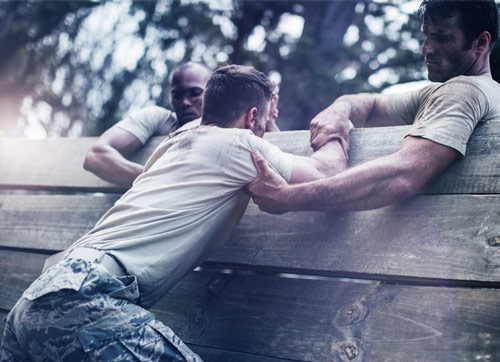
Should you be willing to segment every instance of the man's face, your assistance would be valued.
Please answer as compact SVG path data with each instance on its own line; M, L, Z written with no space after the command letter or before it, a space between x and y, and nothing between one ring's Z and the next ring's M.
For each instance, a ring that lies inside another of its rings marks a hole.
M456 15L450 18L442 19L435 22L428 18L422 25L421 29L425 36L425 38L422 49L428 71L428 77L431 81L438 82L444 82L458 75L469 75L479 57L471 50L471 44L467 43L464 33L458 26L458 19Z
M255 135L262 138L266 130L266 123L268 119L270 111L270 107L271 103L269 100L265 105L263 110L259 110L259 112L256 118L255 117L255 121L251 130Z
M201 117L202 113L202 103L204 90L209 76L208 72L200 70L196 66L192 66L181 71L175 71L172 81L171 97L174 110L181 125Z

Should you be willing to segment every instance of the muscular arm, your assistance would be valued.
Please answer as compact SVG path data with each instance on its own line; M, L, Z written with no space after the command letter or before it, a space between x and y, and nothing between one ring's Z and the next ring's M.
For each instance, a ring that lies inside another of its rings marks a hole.
M347 160L340 143L338 140L332 140L326 144L309 157L297 156L293 155L292 171L290 183L298 183L316 180L334 175L346 169L347 165Z
M341 96L331 105L316 116L311 122L311 143L314 149L321 147L326 142L335 137L339 138L346 153L348 149L349 132L351 127L349 121L357 128L366 127L393 126L398 124L396 121L390 118L387 112L387 96L381 94L363 93L361 94Z
M101 136L91 148L87 154L83 165L85 169L93 173L102 179L108 182L125 185L131 185L135 179L143 170L143 166L137 163L125 159L143 146L139 139L130 133L118 127L112 127L104 133Z
M255 202L264 211L278 213L297 210L315 210L319 211L338 210L346 211L355 210L366 210L382 207L408 198L414 195L429 181L438 175L454 161L459 154L456 150L450 148L422 138L414 137L407 137L404 141L400 150L396 153L367 162L331 177L312 182L295 185L289 185L280 177L269 169L265 169L256 157L255 161L259 172L259 177L252 182L248 188Z

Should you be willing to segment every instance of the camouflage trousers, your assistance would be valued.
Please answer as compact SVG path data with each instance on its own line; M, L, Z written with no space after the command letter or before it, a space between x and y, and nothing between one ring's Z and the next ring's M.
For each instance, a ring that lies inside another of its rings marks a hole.
M0 352L0 361L173 361L204 362L187 347L174 333L171 329L155 319L154 315L137 304L139 293L136 279L132 276L117 277L109 273L100 265L77 259L63 261L49 269L36 280L26 291L8 315Z

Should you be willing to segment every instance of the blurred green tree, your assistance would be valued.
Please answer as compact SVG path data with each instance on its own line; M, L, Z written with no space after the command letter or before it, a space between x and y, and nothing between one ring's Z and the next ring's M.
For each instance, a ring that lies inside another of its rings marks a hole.
M0 109L2 109L0 136L16 134L16 122L19 117L19 112L24 99L29 96L34 104L42 101L55 110L65 108L61 101L61 97L46 88L47 81L57 68L65 69L69 62L69 57L58 49L58 44L61 38L69 41L75 37L82 21L96 4L91 2L29 2L11 1L0 3L0 18L4 20L0 24L0 62Z
M280 1L202 0L112 1L31 1L0 1L0 52L0 106L2 110L0 136L25 135L33 137L56 136L97 136L120 119L129 110L153 104L169 107L169 83L171 72L177 64L190 60L201 61L214 68L227 63L250 64L268 74L280 87L280 113L279 124L282 129L306 129L311 118L341 94L365 91L378 91L394 83L425 79L425 68L419 52L419 24L414 14L415 2L396 0L389 3L370 0L349 1L299 0ZM492 67L497 77L500 62L497 51L492 58Z

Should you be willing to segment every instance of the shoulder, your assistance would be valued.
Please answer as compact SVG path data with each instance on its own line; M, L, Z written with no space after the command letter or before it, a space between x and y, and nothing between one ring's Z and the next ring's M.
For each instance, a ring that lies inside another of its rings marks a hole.
M130 113L128 117L134 118L138 117L157 118L166 120L172 117L172 118L176 119L174 112L171 111L165 108L158 106L149 106Z
M408 89L398 92L396 87L396 90L385 93L386 97L386 102L389 104L397 103L414 102L418 103L427 98L435 92L442 84L440 83L433 83L428 81L423 84L416 85L412 86L407 86Z
M150 137L155 136L167 135L178 128L178 121L170 110L156 106L149 106L130 113L121 121L115 125L118 127L124 129L135 136L144 144Z
M211 126L204 128L202 126L197 129L208 132L209 132L213 135L216 135L222 139L226 140L236 140L245 142L249 142L260 138L253 134L250 130L246 129L234 128L224 128L215 126Z
M237 138L239 144L244 148L252 150L257 147L262 148L272 148L276 147L268 141L263 138L256 136L252 131L245 129L233 129Z
M424 103L431 102L429 103L443 102L448 104L451 103L460 103L483 102L487 97L484 88L483 82L474 76L457 76L443 83L435 83L423 89L420 94L420 98Z
M131 114L127 117L134 123L143 125L149 132L150 136L155 135L159 136L163 135L167 135L179 128L179 123L175 115L175 113L165 108L157 106L149 106Z
M220 149L225 149L229 153L228 157L232 159L237 158L248 158L249 161L252 150L257 149L261 150L265 154L279 150L277 147L262 138L258 137L252 132L246 129L232 128L220 128L215 126L204 130L202 129L193 135L195 136L202 135L211 140L212 147L216 147ZM214 144L213 139L218 141Z
M472 95L476 93L483 93L482 89L487 83L487 77L475 76L457 76L439 85L435 90L441 92L452 92L453 95L459 95L463 96Z

